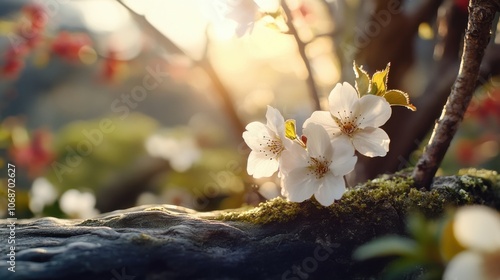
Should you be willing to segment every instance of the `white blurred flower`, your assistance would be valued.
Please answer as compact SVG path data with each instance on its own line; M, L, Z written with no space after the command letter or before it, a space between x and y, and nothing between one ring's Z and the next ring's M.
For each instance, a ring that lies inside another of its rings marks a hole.
M307 149L305 149L299 144L295 142L286 150L282 153L281 168L283 174L282 179L282 194L293 202L301 202L309 198L314 194L317 201L324 206L329 206L336 200L341 198L346 189L343 176L347 174L353 170L357 159L349 143L338 141L331 142L325 129L317 124L311 123L304 128L304 133L307 137Z
M258 187L258 193L264 197L265 199L269 200L280 196L280 187L276 184L273 182L268 182L264 182L264 183Z
M329 95L329 103L330 111L315 111L309 119L305 121L304 126L306 126L310 123L316 123L322 125L326 130L332 140L335 139L352 145L354 149L363 155L370 157L381 156L385 156L389 149L390 139L386 132L380 128L390 117L392 112L389 103L382 97L368 94L360 98L356 90L348 83L344 82L343 84L338 83Z
M281 4L281 0L199 0L201 1L200 5L208 19L215 26L216 32L220 35L225 33L231 35L235 34L240 37L253 29L255 21L259 19L259 13L267 13L272 14L278 12Z
M92 193L88 192L81 192L75 189L70 189L65 192L61 197L59 202L61 210L66 214L72 218L90 218L100 213L95 208L96 201L95 197Z
M285 150L285 146L292 141L284 136L285 126L284 118L278 110L268 105L266 114L267 124L252 122L246 126L246 130L243 134L244 141L252 150L249 156L247 166L247 172L255 178L269 177L275 173L279 168L279 164L281 153Z
M54 186L46 179L41 177L34 180L29 194L30 198L29 205L30 210L34 213L41 213L46 205L50 205L54 203L57 199L58 193Z
M453 231L456 239L466 250L456 255L447 265L443 278L445 280L467 280L471 279L492 280L496 280L500 279L500 214L491 208L484 206L466 206L459 209L455 215L453 223Z
M145 147L149 154L154 157L159 157L169 161L171 168L178 172L184 172L191 168L193 164L199 160L201 156L201 152L194 138L190 135L174 135L170 136L158 135L152 135L146 140Z

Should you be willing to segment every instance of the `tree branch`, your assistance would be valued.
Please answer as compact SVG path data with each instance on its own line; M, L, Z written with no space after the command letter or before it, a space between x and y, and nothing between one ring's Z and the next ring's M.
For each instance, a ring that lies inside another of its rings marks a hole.
M287 18L287 25L296 42L300 56L303 61L307 71L308 75L306 81L309 91L310 96L314 106L314 110L320 110L321 108L317 89L311 65L305 51L307 44L301 40L295 27L292 21L292 15L290 10L288 6L285 1L282 1L282 7L285 14Z
M236 131L239 136L245 131L245 127L237 113L229 91L223 83L206 55L200 60L196 60L192 58L167 37L155 28L147 19L130 8L120 0L116 0L127 9L135 21L140 25L168 51L175 53L181 54L192 59L195 65L204 70L207 75L211 80L216 93L218 94L222 102L222 106L225 112Z
M437 122L430 140L423 154L413 172L413 177L417 187L423 187L429 189L436 172L454 136L463 117L476 87L476 83L478 78L480 65L490 38L490 31L495 14L499 7L500 1L484 0L472 0L469 5L469 16L468 25L464 40L464 51L462 56L460 68L458 76L452 88L450 95L440 118Z

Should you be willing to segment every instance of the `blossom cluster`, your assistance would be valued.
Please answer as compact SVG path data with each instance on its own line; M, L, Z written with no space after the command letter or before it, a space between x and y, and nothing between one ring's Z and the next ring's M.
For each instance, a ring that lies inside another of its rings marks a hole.
M391 105L384 97L371 94L362 95L351 85L347 83L338 83L329 95L329 111L315 111L304 123L302 137L298 137L295 131L295 120L286 121L278 110L269 105L266 113L267 123L253 122L247 125L243 138L252 151L248 157L247 172L255 178L270 177L277 171L281 181L281 194L293 202L301 202L309 198L313 195L320 204L327 206L341 198L346 189L344 177L354 169L357 159L355 151L362 155L370 157L385 156L389 149L390 139L386 132L380 128L391 116Z
M251 31L258 20L268 15L272 17L279 17L281 14L281 0L223 0L205 1L201 0L201 5L204 9L205 14L207 18L214 26L216 30L222 33L221 29L227 31L232 35L234 34L240 37Z

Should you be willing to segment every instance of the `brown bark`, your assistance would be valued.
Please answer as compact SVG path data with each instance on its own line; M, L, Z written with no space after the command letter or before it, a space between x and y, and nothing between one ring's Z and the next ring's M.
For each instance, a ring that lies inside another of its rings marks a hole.
M303 42L299 36L297 31L293 23L292 14L288 6L284 0L282 3L283 12L284 11L287 18L287 25L289 29L290 34L292 34L296 42L299 54L306 68L308 74L306 82L309 92L310 97L313 104L313 110L320 110L321 108L319 98L318 91L316 87L316 84L311 65L306 53L306 48L307 44Z
M423 154L413 172L413 177L417 187L422 187L429 188L437 170L453 138L464 115L476 87L480 66L485 50L490 38L490 31L495 14L500 6L499 1L483 0L472 0L469 7L469 16L468 25L464 40L464 51L462 56L460 68L458 76L452 88L451 93L439 120L437 122L430 140Z
M412 152L419 148L421 142L426 136L434 123L439 117L458 72L459 66L460 47L467 24L467 15L455 6L446 2L444 9L445 13L441 13L438 22L450 28L442 28L447 31L440 34L438 46L442 51L441 55L435 58L436 63L430 72L426 87L420 95L411 88L405 88L402 80L404 76L408 74L406 70L410 69L411 65L407 64L408 61L399 59L408 56L406 49L399 49L387 53L392 54L391 58L385 58L386 62L391 61L391 71L389 79L389 87L401 89L419 97L412 97L412 103L419 109L415 112L399 107L393 107L392 117L382 128L387 132L391 139L398 139L391 142L389 153L384 157L374 158L360 157L354 173L349 179L350 185L355 185L384 173L392 173L403 168L415 165L410 158ZM436 15L437 6L430 7L427 3L415 12L405 17L410 17L418 24L422 21L432 21L431 18L422 17L423 14ZM392 32L396 34L404 34L411 33L410 37L403 36L391 38L390 42L401 40L409 42L413 42L416 35L416 28L411 31L398 20L389 23L404 29ZM382 49L364 50L373 52L372 56L378 53L385 53ZM370 65L370 69L381 69L386 66L378 67ZM378 48L382 48L388 43L380 43ZM379 40L384 38L376 37L372 40ZM391 31L398 27L390 27ZM383 61L379 61L379 65L383 65Z

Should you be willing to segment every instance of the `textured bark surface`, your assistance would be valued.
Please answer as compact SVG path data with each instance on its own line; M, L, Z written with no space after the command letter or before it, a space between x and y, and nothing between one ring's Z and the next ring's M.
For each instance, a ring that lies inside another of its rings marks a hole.
M430 140L414 171L413 176L418 187L422 187L429 188L438 168L441 163L448 148L462 120L475 90L481 63L485 50L490 38L490 32L492 27L492 23L496 12L499 8L498 1L486 0L472 0L469 7L469 19L464 41L464 50L458 76L453 86L449 97L441 116L437 122Z
M377 179L346 193L342 200L327 209L312 201L296 204L277 199L245 212L221 212L199 213L192 210L166 205L144 206L108 213L90 220L69 220L50 218L17 221L15 232L15 273L8 271L9 247L1 245L0 250L0 279L117 279L339 279L374 279L383 268L388 259L374 260L362 263L354 262L351 257L353 250L369 240L387 234L404 234L406 213L411 210L420 210L428 216L438 216L447 206L474 203L486 204L500 209L500 177L494 173L491 181L467 175L437 178L431 191L419 191L413 188L411 179L405 176L394 176L387 180ZM0 224L0 243L6 245L9 234L8 221L2 220Z

